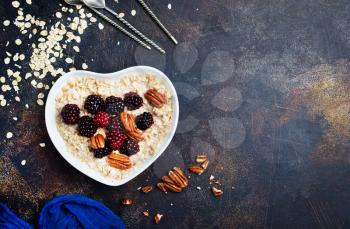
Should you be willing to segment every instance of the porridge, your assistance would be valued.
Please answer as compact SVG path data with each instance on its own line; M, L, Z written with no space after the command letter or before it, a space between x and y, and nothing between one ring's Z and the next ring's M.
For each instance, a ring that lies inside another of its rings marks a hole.
M130 172L142 164L148 158L155 154L160 144L167 135L173 121L172 96L164 82L151 75L143 74L141 75L129 75L124 77L119 81L96 79L92 77L83 77L69 81L61 90L56 99L56 119L57 127L69 151L77 158L85 163L90 167L104 176L120 179L127 177Z

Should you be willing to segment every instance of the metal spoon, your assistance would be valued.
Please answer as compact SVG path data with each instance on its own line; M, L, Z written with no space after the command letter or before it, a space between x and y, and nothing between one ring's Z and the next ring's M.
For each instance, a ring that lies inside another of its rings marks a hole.
M178 42L175 38L162 23L150 8L143 0L138 0L138 1L148 13L158 25L171 39L175 44L178 44Z
M119 16L118 13L117 13L105 5L105 0L83 0L84 3L89 6L95 8L107 10L108 12L112 14L125 25L142 38L162 53L165 54L165 51L154 42L137 29L126 20L122 17Z
M151 47L132 34L125 29L121 26L105 15L92 7L89 6L84 3L83 1L79 0L64 0L67 4L72 5L81 5L83 4L99 16L103 19L105 20L121 31L128 36L147 49L151 50Z

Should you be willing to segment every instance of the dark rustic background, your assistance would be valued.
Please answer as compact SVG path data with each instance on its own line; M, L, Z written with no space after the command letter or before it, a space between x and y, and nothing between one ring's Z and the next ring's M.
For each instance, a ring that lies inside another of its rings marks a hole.
M111 72L135 65L148 65L157 67L168 75L178 90L181 110L179 126L176 136L168 149L158 161L134 180L120 187L107 187L88 178L73 168L58 154L47 135L44 120L44 108L36 105L36 91L26 82L20 92L22 101L1 109L0 118L1 147L0 152L0 200L31 223L37 225L39 211L45 202L60 194L69 193L81 193L101 201L111 208L125 221L128 228L153 228L152 219L141 216L140 212L149 209L152 216L157 210L166 216L157 227L162 228L350 228L350 165L349 143L350 131L350 0L214 0L149 0L150 5L181 43L176 48L142 10L135 0L120 0L119 4L107 1L112 7L126 13L125 17L166 48L167 56L145 50L105 23L105 29L101 31L95 25L88 28L82 37L81 52L74 55L75 65L78 69L84 61L89 64L89 70L100 72ZM195 154L202 151L207 152L211 159L209 169L201 176L192 176L189 187L181 194L164 194L156 190L146 195L136 191L138 187L148 184L155 184L166 170L176 165L186 168L192 164ZM44 20L55 19L54 14L60 8L57 1L35 0L31 6L24 4L26 11ZM1 60L5 57L4 49L15 51L17 46L4 47L7 40L13 40L19 35L10 29L0 32ZM224 194L221 198L215 198L209 191L210 186L208 176L212 174L221 181ZM9 1L3 1L0 6L0 19L14 19L16 12ZM133 198L137 204L129 207L120 206L120 199L125 196ZM13 131L15 136L8 141L5 136L7 131ZM6 68L2 63L0 75L5 75ZM135 17L130 16L131 9L136 9L137 13ZM31 51L23 47L20 51L29 55ZM24 167L19 163L24 159L28 161ZM40 141L46 143L45 149L39 146ZM69 66L62 61L62 66L67 70ZM172 9L168 11L167 4L172 3ZM13 116L18 116L18 121L11 120ZM23 107L28 102L29 110Z

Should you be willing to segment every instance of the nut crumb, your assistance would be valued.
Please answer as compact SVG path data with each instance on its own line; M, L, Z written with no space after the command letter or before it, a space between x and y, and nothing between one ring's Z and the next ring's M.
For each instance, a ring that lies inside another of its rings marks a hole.
M133 200L129 198L125 198L122 200L122 204L126 206L129 206L133 204Z
M218 197L223 195L223 191L215 187L212 188L212 194L213 192L214 196Z
M152 191L153 187L150 185L148 185L144 187L143 186L142 191L144 193L148 193Z
M189 168L189 170L190 172L195 173L199 175L201 175L205 170L203 167L196 165L192 166Z
M159 224L160 221L163 217L163 215L158 213L154 216L154 222L155 224Z

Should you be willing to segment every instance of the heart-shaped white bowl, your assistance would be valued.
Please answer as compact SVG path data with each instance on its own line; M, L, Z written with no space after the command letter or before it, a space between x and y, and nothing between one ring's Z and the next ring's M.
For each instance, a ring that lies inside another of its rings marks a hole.
M179 112L179 105L176 91L173 85L166 75L160 71L154 68L145 66L135 66L137 67L132 67L113 73L103 74L86 71L76 71L65 74L57 80L51 89L47 98L45 110L45 120L48 133L55 147L65 160L78 170L91 178L97 181L110 186L120 186L130 181L149 167L165 150L170 143L175 133L178 122ZM144 163L132 171L130 173L125 179L117 179L102 175L74 156L67 148L64 140L59 133L56 123L57 112L56 109L56 98L64 85L66 85L68 81L82 77L90 76L99 79L106 79L114 81L118 81L124 77L133 74L151 74L164 81L165 85L172 95L173 113L173 118L171 128L161 144L160 145L157 152L144 161Z

